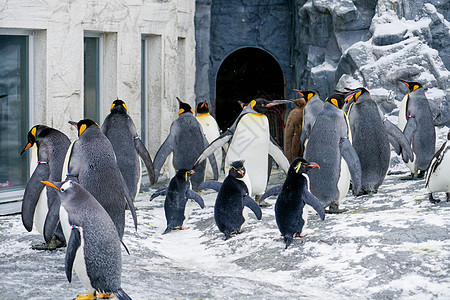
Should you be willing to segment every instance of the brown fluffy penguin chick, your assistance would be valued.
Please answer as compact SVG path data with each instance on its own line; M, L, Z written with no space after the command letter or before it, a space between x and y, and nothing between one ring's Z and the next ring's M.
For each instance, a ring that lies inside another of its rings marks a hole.
M286 124L284 138L284 149L285 155L288 159L290 163L297 157L302 157L303 155L300 139L301 138L303 118L303 110L306 104L305 98L300 98L293 101L296 103L296 107L289 113Z

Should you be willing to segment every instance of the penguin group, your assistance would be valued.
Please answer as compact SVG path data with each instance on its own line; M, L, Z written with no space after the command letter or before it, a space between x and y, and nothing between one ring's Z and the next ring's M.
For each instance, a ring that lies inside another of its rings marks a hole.
M73 269L89 293L76 299L96 299L98 292L101 298L115 296L119 299L130 299L121 287L121 248L128 250L123 242L125 230L126 209L130 211L136 231L138 226L134 200L139 192L142 174L141 162L145 165L151 186L155 184L164 172L163 165L170 162L175 169L167 186L159 189L151 195L149 201L163 195L166 227L162 234L187 229L189 214L187 207L193 203L205 208L201 190L211 189L217 192L214 207L214 222L226 240L243 231L249 208L258 220L262 220L265 199L275 195L275 221L287 249L293 243L294 237L304 237L310 206L323 222L326 213L346 213L341 202L351 190L354 196L377 193L388 171L392 147L411 171L410 179L425 178L430 203L440 202L432 193L446 192L446 200L450 202L450 143L450 132L441 148L435 153L436 134L428 101L420 83L401 80L409 90L401 103L397 126L389 121L363 86L336 92L321 100L318 93L310 90L295 90L300 98L293 100L269 100L257 97L245 105L230 127L221 132L209 109L208 101L200 102L196 108L196 115L189 104L178 99L178 116L171 124L169 133L160 146L153 160L140 138L124 101L118 99L113 102L110 112L101 126L89 119L68 122L77 129L78 138L71 142L67 136L59 130L42 125L33 126L27 135L27 143L20 154L33 147L34 170L25 190L22 208L22 223L29 232L34 227L41 233L45 243L32 248L49 250L66 246L65 271L70 283ZM271 136L267 114L273 106L294 103L295 107L287 117L283 149ZM272 158L285 174L284 183L268 189Z

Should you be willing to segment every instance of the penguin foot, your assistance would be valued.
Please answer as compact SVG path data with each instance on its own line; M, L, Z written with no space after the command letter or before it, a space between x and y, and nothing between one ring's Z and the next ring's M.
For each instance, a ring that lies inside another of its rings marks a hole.
M177 226L177 227L172 228L172 230L186 230L190 228L190 227L181 226Z
M79 295L75 298L73 299L76 300L96 300L97 298L95 291L94 293L88 293L88 295Z
M434 204L438 203L441 201L438 199L434 199L431 192L430 194L429 192L428 197L429 197L429 201Z
M100 293L98 296L99 299L111 299L115 297L113 293Z
M346 209L340 209L337 204L333 203L331 203L328 209L329 210L325 210L325 213L332 214L338 214L343 213L349 211Z
M57 249L58 248L65 247L66 245L64 242L59 239L55 237L49 242L51 243L44 243L33 245L32 244L32 249L35 250L47 250L52 251Z
M309 234L300 233L296 233L295 232L294 237L298 237L302 238L307 236Z
M415 178L414 179L414 175L412 172L411 174L403 177L400 177L400 180L404 180L402 181L409 180L414 180Z

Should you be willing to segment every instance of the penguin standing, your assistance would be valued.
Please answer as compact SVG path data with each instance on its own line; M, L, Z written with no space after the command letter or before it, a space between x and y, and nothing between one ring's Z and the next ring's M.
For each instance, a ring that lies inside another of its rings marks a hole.
M88 296L80 295L76 299L97 299L96 292L102 293L99 298L113 298L112 292L120 300L132 299L121 289L121 240L114 224L106 211L94 197L84 188L74 181L69 180L62 183L45 181L42 182L57 191L61 200L60 213L61 223L67 243L65 262L65 271L68 281L72 282L72 270L74 269L78 277L88 291Z
M121 100L117 99L113 103L110 110L110 114L105 119L101 128L104 135L108 138L112 145L114 150L119 168L126 183L132 199L134 199L139 192L141 179L141 164L139 156L145 164L149 177L149 181L152 186L155 182L155 174L152 161L149 153L138 135L133 121L127 112L126 104Z
M296 106L289 114L286 123L284 135L284 152L289 162L293 161L295 157L302 157L303 153L301 145L301 140L303 117L303 110L306 104L304 97L294 100Z
M401 147L403 152L403 156L407 161L412 158L412 151L408 142L401 131L395 125L391 123L383 116L376 103L371 99L369 91L364 88L358 88L351 91L350 95L345 98L348 103L347 112L350 128L352 135L352 144L358 156L361 167L361 193L376 193L379 187L383 182L389 167L391 149L390 151L389 141L392 140L394 145L399 145L394 148Z
M312 168L320 168L319 165L313 162L310 163L302 158L298 157L291 163L285 182L280 186L274 187L266 192L262 198L265 198L272 195L278 195L275 205L275 216L277 225L284 239L287 249L294 237L304 237L302 230L306 225L308 214L308 209L305 204L312 206L319 215L322 221L325 219L325 212L321 204L313 194L311 194L309 187L309 179L307 172Z
M181 101L177 97L179 104L179 117L171 125L169 134L158 150L156 154L154 162L155 176L158 178L162 166L166 160L169 154L173 152L173 165L175 170L190 169L194 163L196 159L208 145L208 141L203 133L201 126L193 114L193 111L190 105ZM205 163L203 163L196 168L195 174L192 178L192 185L196 191L200 185L204 181L205 173ZM218 168L213 153L211 153L209 160L214 173L214 180L218 179Z
M432 193L439 192L446 192L446 201L449 202L450 200L450 178L449 174L450 166L450 130L447 135L447 140L435 154L432 159L429 166L427 171L426 182L426 187L428 191L429 200L433 203L437 203L441 200L433 198Z
M197 114L196 118L200 124L202 128L209 145L210 143L220 136L220 130L218 125L214 117L210 115L208 105L206 101L205 101L198 104L196 108L196 112ZM222 165L222 149L220 148L213 152L220 172ZM214 179L214 174L212 168L209 162L206 163L205 179Z
M209 145L198 158L194 166L194 168L216 150L223 146L226 142L230 141L225 160L225 168L228 168L232 162L243 159L246 163L246 169L249 179L248 187L250 196L256 196L257 199L264 193L267 185L269 170L269 154L276 161L283 171L287 172L289 166L289 162L281 149L270 135L268 118L264 115L272 106L293 101L284 100L270 101L260 98L250 102L241 113L233 125L223 134Z
M39 233L43 235L46 243L31 246L35 250L52 250L65 245L65 238L59 225L53 236L54 229L49 227L50 224L57 224L59 220L59 214L58 209L60 201L55 190L45 188L41 181L46 180L61 181L61 176L65 155L70 144L69 138L63 133L53 128L43 125L36 125L27 134L28 142L21 152L21 156L27 150L32 147L32 165L37 164L26 186L22 203L22 222L24 226L28 231L32 230L34 224ZM56 205L52 204L56 201Z
M220 231L225 234L225 240L229 239L233 233L241 233L241 228L245 221L243 214L244 205L252 210L256 216L258 220L261 220L262 214L260 207L249 195L247 186L244 180L246 173L244 165L244 161L235 161L230 166L229 173L222 183L209 181L202 183L201 188L210 188L216 190L218 193L215 203L214 210L214 216L215 222Z
M191 189L191 176L196 172L192 170L182 169L177 171L175 176L171 180L168 187L159 190L152 194L150 201L151 201L158 196L165 195L164 209L167 223L167 227L163 233L166 234L173 230L183 230L188 228L182 225L187 221L188 217L185 213L186 206L188 199L192 199L199 204L200 208L204 208L204 201L198 194Z
M89 119L82 119L78 123L72 122L68 122L77 128L79 138L72 143L66 156L65 167L69 179L75 178L84 188L90 192L109 214L115 225L120 238L122 239L124 233L125 221L125 211L127 202L133 217L135 228L137 228L137 222L135 209L126 184L119 169L111 143L101 130L97 123Z
M322 111L318 115L310 134L309 140L306 147L304 158L308 161L313 161L320 165L320 170L316 169L310 170L309 174L311 185L311 192L320 202L324 208L329 207L328 213L337 213L344 212L338 206L341 199L348 193L351 175L353 191L355 195L359 194L361 186L361 168L359 159L350 141L350 133L346 117L342 108L344 104L345 96L341 94L332 94L324 104Z
M322 110L324 103L319 97L317 93L313 91L302 91L294 90L305 98L306 104L303 110L303 120L301 138L301 143L302 151L304 152L311 130L320 111Z
M428 100L425 95L423 87L419 82L408 82L400 79L409 89L409 93L405 95L401 103L398 121L398 126L403 132L406 137L411 144L415 159L407 164L411 172L411 180L415 177L423 177L426 170L434 154L435 150L436 136L431 111Z

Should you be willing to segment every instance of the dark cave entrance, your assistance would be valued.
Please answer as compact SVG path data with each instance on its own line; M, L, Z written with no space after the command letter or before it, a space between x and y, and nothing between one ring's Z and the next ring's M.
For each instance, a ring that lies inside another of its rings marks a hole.
M216 84L215 113L216 119L221 130L225 130L232 125L236 118L242 110L238 101L247 103L256 98L261 97L269 100L284 99L285 91L285 82L283 73L281 67L271 54L263 50L256 48L242 48L231 53L222 63L217 74ZM284 117L286 109L285 105L274 106L273 113L268 114L272 135L279 145L283 146Z

